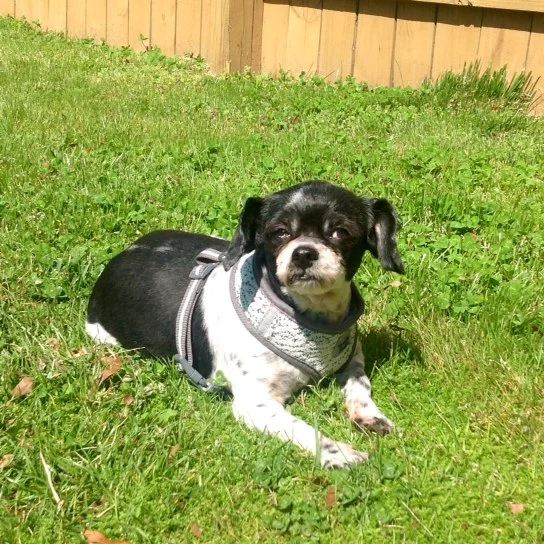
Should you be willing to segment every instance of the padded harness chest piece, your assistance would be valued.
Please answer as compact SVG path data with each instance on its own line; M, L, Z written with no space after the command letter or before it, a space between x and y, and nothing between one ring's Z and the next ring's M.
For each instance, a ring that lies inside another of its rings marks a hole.
M230 291L231 301L243 325L255 338L273 352L309 376L312 380L316 381L339 370L352 358L357 344L357 321L364 309L364 302L353 284L348 315L339 323L331 323L311 318L300 312L280 298L275 292L270 284L262 258L254 253L250 253L239 260L231 271L230 282Z

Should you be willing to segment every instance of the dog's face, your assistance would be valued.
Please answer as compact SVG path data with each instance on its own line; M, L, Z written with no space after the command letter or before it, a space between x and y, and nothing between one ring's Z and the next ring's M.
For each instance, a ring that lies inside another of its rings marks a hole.
M306 182L263 198L249 198L245 205L236 234L227 253L224 265L227 270L245 253L258 249L263 250L268 271L289 292L304 295L320 295L337 289L350 282L360 265L364 252L368 250L379 259L385 269L404 274L404 267L399 255L395 239L397 227L397 219L393 207L384 199L362 199L345 189L323 182Z

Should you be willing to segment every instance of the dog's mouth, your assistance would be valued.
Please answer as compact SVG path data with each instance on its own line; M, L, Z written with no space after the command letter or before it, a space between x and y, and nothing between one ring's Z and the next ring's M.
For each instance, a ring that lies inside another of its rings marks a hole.
M324 289L328 289L331 285L335 283L333 279L323 277L308 269L304 270L296 269L291 271L286 279L285 286L296 291L303 292L310 294L311 292L316 290L320 292Z
M299 272L292 274L291 279L291 283L304 282L315 282L319 280L312 274L307 272L308 271L302 271L304 272Z
M314 271L307 269L302 270L300 269L295 269L290 271L288 278L288 283L292 285L293 284L302 283L306 284L309 283L318 284L322 281Z
M337 276L329 277L317 274L311 270L299 270L291 271L286 281L282 282L284 288L288 294L292 296L293 294L304 297L320 297L334 292L339 288L343 288L346 283L346 280Z

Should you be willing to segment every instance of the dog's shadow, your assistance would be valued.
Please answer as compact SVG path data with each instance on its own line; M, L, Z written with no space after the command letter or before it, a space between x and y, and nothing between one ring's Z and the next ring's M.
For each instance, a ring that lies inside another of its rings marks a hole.
M403 329L391 327L381 327L383 328L371 329L361 334L360 338L362 349L365 359L365 372L370 378L376 369L378 369L390 361L394 359L401 364L414 364L418 365L423 363L423 357L420 349L418 340L414 332Z

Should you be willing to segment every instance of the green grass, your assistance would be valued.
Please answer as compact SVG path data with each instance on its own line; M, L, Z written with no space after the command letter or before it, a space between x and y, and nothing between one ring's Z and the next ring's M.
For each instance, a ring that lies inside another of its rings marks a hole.
M369 89L351 82L331 86L318 80L240 76L210 77L201 60L165 59L156 50L143 55L37 32L25 24L0 18L0 459L12 453L11 464L0 471L0 542L82 542L85 528L128 542L541 542L544 534L543 327L544 122L525 115L530 82L510 84L498 76L450 78L418 90ZM369 256L356 279L368 306L360 327L378 405L398 424L394 434L384 438L355 432L348 423L337 386L313 388L296 399L290 409L328 434L371 453L370 462L351 471L326 472L300 450L241 427L232 417L229 405L194 390L172 367L115 350L123 365L120 374L99 388L96 384L110 350L93 346L83 333L86 300L105 262L141 234L160 228L180 228L230 237L246 196L266 193L311 178L326 178L366 196L385 196L395 204L403 221L399 247L409 271L399 287L390 285L399 277L383 272ZM35 389L28 396L10 401L12 390L24 375L35 378ZM40 458L40 451L51 468L53 485L63 502L56 506ZM510 511L510 503L526 505L517 516Z

